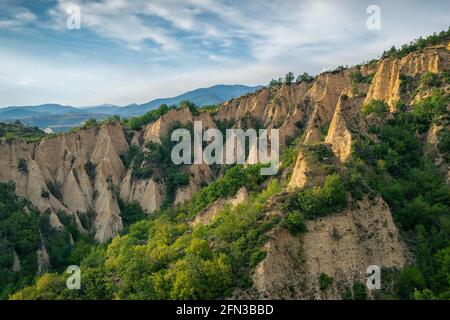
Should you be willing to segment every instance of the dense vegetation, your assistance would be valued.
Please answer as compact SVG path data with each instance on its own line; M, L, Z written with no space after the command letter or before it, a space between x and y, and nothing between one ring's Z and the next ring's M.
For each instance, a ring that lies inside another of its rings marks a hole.
M205 192L206 198L195 198L186 205L181 207L163 210L152 219L141 221L132 225L126 235L114 239L109 246L92 248L91 252L81 263L83 281L81 290L69 290L65 288L65 275L55 273L42 276L35 285L28 287L14 295L13 299L110 299L114 298L131 299L211 299L229 296L236 287L246 288L251 286L250 271L266 254L260 249L267 240L264 234L277 223L276 218L265 215L265 206L268 198L281 192L281 187L277 179L272 181L265 190L254 189L260 181L259 166L248 168L236 167L231 169L209 189ZM235 189L230 190L230 184L244 185L254 190L249 200L233 209L227 206L219 213L212 224L192 227L185 222L216 198L232 194ZM210 244L214 238L214 246Z
M167 105L163 104L158 108L148 112L145 114L141 116L133 117L129 119L125 120L125 125L129 127L130 129L135 130L139 130L145 125L155 121L161 116L169 111L174 108L172 107L168 107Z
M402 47L398 49L394 46L389 50L384 52L382 56L384 58L390 57L391 58L401 58L415 51L424 49L425 47L438 44L446 40L450 39L450 27L447 31L443 31L438 34L431 35L426 38L421 37L418 39L402 46Z
M294 75L292 72L288 72L284 77L280 77L278 80L272 79L269 84L269 87L273 88L281 86L282 84L286 84L289 85L293 83L295 78L295 83L298 84L304 82L305 82L309 83L313 81L314 77L305 72L305 73L298 75L296 79Z
M415 249L416 263L403 269L395 279L395 290L386 294L394 295L399 298L408 299L425 297L446 299L450 297L449 267L450 255L450 188L444 181L443 175L435 165L424 155L423 144L418 133L425 133L432 123L438 122L446 112L446 106L449 102L448 97L437 91L433 91L430 97L412 105L413 113L400 110L393 117L380 126L372 129L379 139L378 144L365 140L358 141L354 146L355 154L354 166L357 172L362 173L367 184L374 190L380 193L390 206L397 224Z
M354 85L360 83L364 83L369 84L372 82L374 75L375 74L366 75L368 76L363 76L360 70L356 70L350 74L350 78L353 86Z
M2 290L0 293L0 298L4 298L22 286L28 283L33 279L37 269L37 260L36 251L40 245L40 241L38 225L39 223L38 213L34 210L30 210L29 216L23 209L27 204L26 201L19 198L14 194L15 188L14 184L1 184L0 186L0 287ZM13 272L14 253L20 258L20 272Z
M50 256L49 270L60 271L72 263L78 263L92 244L90 237L79 233L72 220L65 214L60 214L61 221L65 226L65 230L56 230L50 226L48 213L39 214L29 202L15 195L15 187L13 183L0 183L0 299L6 298L11 293L31 283L35 279L38 268L37 250L44 244ZM17 268L13 271L14 260ZM73 245L70 240L70 236L74 241Z
M371 101L364 105L363 106L361 110L363 114L367 116L373 114L374 114L379 117L381 117L387 115L389 111L389 106L382 100L371 100Z
M45 133L36 127L31 127L25 126L18 121L13 122L15 123L0 123L0 140L4 139L5 140L10 140L18 138L22 139L27 142L35 142L39 140L46 135Z
M316 186L312 188L307 188L289 195L286 200L284 206L284 210L286 211L288 220L292 220L291 216L299 216L311 219L340 211L345 208L347 204L346 195L347 190L339 174L335 173L326 177L325 182L323 186Z

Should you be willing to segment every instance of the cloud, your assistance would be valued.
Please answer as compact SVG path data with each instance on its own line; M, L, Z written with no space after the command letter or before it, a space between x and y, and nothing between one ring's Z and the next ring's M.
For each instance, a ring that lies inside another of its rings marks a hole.
M36 15L29 10L25 8L12 8L8 6L1 6L0 4L0 8L3 12L7 19L0 19L0 29L15 28L24 26L36 21L37 19Z
M0 2L0 41L9 40L0 49L0 69L4 78L0 78L0 105L11 104L54 102L81 105L108 103L123 104L148 101L153 98L175 95L184 91L220 83L263 84L289 71L315 73L329 67L355 64L378 56L384 49L407 42L417 37L447 28L450 3L446 1L430 0L426 2L415 0L396 1L378 0L382 17L382 30L370 31L366 28L367 7L374 2L367 0L327 1L323 0L260 0L256 1L220 0L70 0L45 1L46 6L25 6L26 0L20 7L11 0ZM69 4L79 5L81 10L81 30L73 31L66 30L66 9ZM16 29L30 31L14 33Z
M125 44L130 48L136 50L141 50L147 41L151 41L160 46L165 50L175 50L179 48L178 42L174 37L170 37L164 29L146 22L139 17L143 3L138 3L137 1L109 0L102 2L92 2L65 0L59 0L58 6L48 11L53 20L55 29L65 30L66 26L67 14L67 8L72 5L76 5L80 7L81 15L81 27L89 30L103 37L115 40Z

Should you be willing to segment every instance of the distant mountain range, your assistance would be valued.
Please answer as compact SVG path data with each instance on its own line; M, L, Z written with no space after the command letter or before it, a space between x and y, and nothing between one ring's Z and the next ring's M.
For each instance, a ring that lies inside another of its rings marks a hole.
M0 121L5 122L11 122L17 120L28 126L36 126L40 128L50 128L56 132L65 131L71 128L79 125L88 119L93 118L101 120L113 115L117 115L124 118L128 117L141 115L160 106L161 104L176 105L185 100L189 100L199 106L219 104L231 99L260 89L263 86L225 85L217 85L207 88L202 88L187 92L172 98L168 98L156 99L143 104L132 104L125 106L119 106L108 104L98 106L84 107L79 107L67 106L56 104L46 104L34 106L13 106L0 108Z

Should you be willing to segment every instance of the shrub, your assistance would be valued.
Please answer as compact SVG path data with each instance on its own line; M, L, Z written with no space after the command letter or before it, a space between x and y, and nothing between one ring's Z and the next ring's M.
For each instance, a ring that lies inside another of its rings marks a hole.
M409 97L413 93L416 86L416 82L414 77L406 74L401 74L399 75L400 85L400 95L403 97Z
M355 281L353 285L353 296L354 300L367 300L367 294L366 287L363 283L359 281Z
M179 106L181 110L185 109L189 109L191 113L195 116L199 114L199 112L197 107L193 102L186 100L184 100L180 102Z
M165 104L160 105L157 109L155 109L150 111L141 116L128 119L125 123L131 130L140 130L143 126L153 122L155 121L163 115L170 111L171 110L176 108L174 107L169 107Z
M324 140L325 140L326 137L328 133L330 125L329 124L325 124L320 127L320 134L322 142Z
M411 299L415 289L421 290L425 288L426 284L422 274L418 268L414 266L407 266L398 274L395 284L395 289L398 296L403 299Z
M347 287L341 292L341 296L342 300L353 300L353 295L351 289L348 287Z
M36 275L37 267L37 260L36 251L40 245L40 240L39 219L38 212L26 201L15 195L15 183L0 183L0 286L0 299L6 299L8 295L26 285L30 284ZM14 258L13 251L20 257L21 267L20 273L12 272L11 268ZM25 214L24 207L29 208L29 212Z
M256 267L259 263L265 259L267 255L267 252L263 250L260 249L255 251L251 254L249 261L249 266L252 268Z
M427 72L423 74L422 73L420 80L420 84L424 86L433 87L438 87L440 84L439 78L438 78L437 74L435 74L431 72Z
M313 219L319 216L324 216L331 213L340 211L347 206L346 191L344 184L338 174L333 174L326 177L325 184L321 187L315 187L290 194L284 199L283 208L284 212L290 213L299 211L298 212L308 219ZM299 221L299 217L297 215L293 215L294 225L295 227L295 221ZM292 221L288 221L288 225L292 223Z
M307 154L311 156L313 161L324 161L329 159L333 159L334 155L332 151L328 145L324 144L316 144L318 145L308 146Z
M88 176L92 179L96 178L95 177L96 171L96 167L92 162L91 160L88 160L85 165L85 170Z
M24 159L19 159L18 162L18 167L19 171L24 172L22 173L26 173L28 172L27 161Z
M355 85L359 83L365 83L369 84L372 82L374 75L374 74L363 76L361 72L358 69L350 74L350 78L353 85Z
M84 122L83 129L87 129L93 127L97 125L97 123L96 119L90 118L92 119L88 119L85 123Z
M319 278L319 282L320 290L324 291L328 289L332 286L334 280L333 277L326 275L328 274L322 273L321 273Z
M122 157L123 162L125 167L128 168L130 167L133 162L133 161L140 152L140 148L138 145L134 144L132 144L129 148L127 153L123 156Z
M443 72L442 75L442 79L444 84L450 84L450 71L448 70L447 70Z
M282 226L286 228L291 234L295 235L306 232L307 228L302 213L298 211L293 212L287 213L283 219Z
M364 105L363 106L361 111L362 111L365 116L367 116L371 114L374 114L380 117L385 116L389 111L389 106L382 100L371 100L370 102Z
M42 190L41 193L41 197L46 198L48 199L50 196L49 192L48 192L44 190Z
M143 121L142 118L136 117L132 117L134 118L130 118L127 122L128 127L132 130L133 130L137 131L141 129L143 125Z
M447 112L447 106L450 101L450 96L444 94L441 90L433 89L430 96L417 102L413 104L413 113L417 124L417 128L420 133L423 133L427 131L431 123L432 123L438 119Z
M126 229L127 230L129 226L148 217L148 214L144 211L139 203L135 201L128 203L127 203L121 199L119 199L118 204L119 202L119 206L121 213L122 220Z
M61 188L59 184L58 183L54 183L51 181L50 180L47 184L47 187L50 193L59 200L62 201L63 197L62 198Z
M280 171L281 171L286 168L295 163L295 162L297 158L298 151L296 147L297 146L290 146L283 151L280 157L281 164Z

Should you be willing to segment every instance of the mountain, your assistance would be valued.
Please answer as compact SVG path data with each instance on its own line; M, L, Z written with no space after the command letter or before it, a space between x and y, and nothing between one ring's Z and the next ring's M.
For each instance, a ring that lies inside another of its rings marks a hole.
M132 104L121 108L113 107L111 112L107 107L86 108L89 110L94 110L100 113L108 112L108 114L115 114L124 117L140 115L158 107L162 104L171 105L177 105L181 102L187 100L198 106L214 105L222 103L233 98L239 97L245 94L250 93L262 88L262 86L257 86L253 87L240 85L218 85L207 88L202 88L187 92L172 98L168 98L156 99L144 104Z
M110 115L118 115L120 114L120 110L124 108L122 107L121 107L109 104L105 104L98 106L85 107L81 108L87 112L91 112L99 114Z
M57 115L61 115L71 113L79 113L84 112L78 108L56 104L42 104L44 105L30 106L13 106L0 109L0 120L13 119L17 119L27 117L32 117L36 116L40 114Z
M160 106L161 104L176 105L185 100L192 102L198 106L202 106L219 104L232 99L255 91L263 87L259 86L252 87L240 85L217 85L212 87L196 89L172 98L160 99L153 100L150 102L137 106L133 106L132 108L141 107L150 110Z
M46 104L35 106L13 106L0 109L0 121L9 122L19 120L25 124L32 126L36 126L43 129L48 127L57 132L65 131L69 129L80 125L89 119L93 118L97 120L102 120L110 116L115 115L126 118L132 116L141 115L164 104L171 105L177 105L184 100L188 100L194 103L198 106L202 106L222 103L233 98L258 90L261 86L252 87L240 85L219 85L208 88L203 88L184 93L176 97L163 99L156 99L144 104L133 104L123 107L107 104L96 106L78 108L78 107L65 106L57 104Z
M91 112L87 111L79 110L77 112L73 112L62 114L55 114L39 113L34 116L18 118L19 121L24 124L30 126L37 127L42 129L49 128L55 133L68 131L72 128L77 127L84 123L90 119L96 119L97 121L101 121L109 117L111 115Z
M0 134L0 247L1 297L15 299L298 299L446 299L450 296L448 262L450 258L449 225L450 213L450 33L445 33L383 54L381 59L349 68L341 68L291 83L278 82L250 94L224 102L212 111L186 108L160 108L156 117L143 117L142 128L133 131L128 120L111 119L101 124L91 123L68 133L41 137L31 142L12 135L25 130L8 126ZM202 121L205 128L263 128L280 130L280 171L272 176L260 175L261 165L177 165L170 159L175 143L168 138L176 128L191 128L195 121ZM66 286L68 265L82 266L81 290L69 290ZM381 276L380 289L367 289L368 270Z
M3 108L0 109L0 121L7 122L12 122L19 120L20 122L29 126L35 126L43 129L48 127L57 132L65 131L77 126L91 118L95 118L100 120L106 118L107 115L100 114L74 107L55 104L42 104L44 105L30 106L15 106Z

